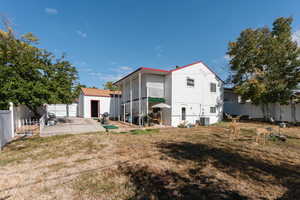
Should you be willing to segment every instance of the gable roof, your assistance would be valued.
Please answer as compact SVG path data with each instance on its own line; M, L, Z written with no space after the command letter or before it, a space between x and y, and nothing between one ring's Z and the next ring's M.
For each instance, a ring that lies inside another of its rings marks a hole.
M117 81L112 84L115 84L125 79L136 72L140 71L141 70L158 71L158 72L171 73L175 71L177 71L190 66L201 63L202 64L210 71L220 80L224 83L224 81L218 76L216 72L215 72L203 62L201 61L199 61L186 65L176 68L172 70L167 70L151 68L141 67L134 71L130 73L124 77Z
M82 93L86 96L93 96L106 97L110 97L110 96L115 94L120 95L121 95L121 91L116 91L106 90L94 88L81 88Z

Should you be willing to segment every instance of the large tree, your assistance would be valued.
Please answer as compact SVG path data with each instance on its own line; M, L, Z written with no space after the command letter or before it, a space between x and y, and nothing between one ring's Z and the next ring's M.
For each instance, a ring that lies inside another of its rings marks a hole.
M114 85L112 81L109 81L104 84L104 89L110 90L114 91L119 90L119 87L115 85Z
M16 36L10 27L6 26L8 28L4 31L0 29L0 109L4 109L7 108L9 102L26 105L37 116L39 115L37 111L40 106L46 103L71 103L74 99L75 82L77 79L77 73L76 68L63 58L56 59L53 54L43 49L36 47L38 39L33 34L29 33L19 37Z
M235 42L230 42L227 53L230 57L230 69L232 73L230 81L234 86L236 92L241 95L243 100L251 100L252 103L257 104L266 105L269 103L274 103L287 104L289 101L300 80L300 50L296 43L292 39L292 31L291 24L293 20L292 18L285 18L281 17L274 21L272 30L266 27L255 29L247 29L243 31Z

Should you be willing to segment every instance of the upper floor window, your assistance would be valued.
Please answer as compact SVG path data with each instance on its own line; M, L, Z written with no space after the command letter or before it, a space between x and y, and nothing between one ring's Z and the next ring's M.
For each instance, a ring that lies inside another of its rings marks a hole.
M216 92L216 84L214 83L210 83L210 91L212 92Z
M191 87L195 87L194 86L195 82L194 84L194 79L190 78L187 78L187 86Z

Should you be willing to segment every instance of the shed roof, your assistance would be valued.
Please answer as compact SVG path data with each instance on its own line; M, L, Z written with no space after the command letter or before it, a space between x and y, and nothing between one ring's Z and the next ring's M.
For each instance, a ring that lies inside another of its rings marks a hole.
M121 91L116 91L106 90L94 88L81 88L82 91L85 96L95 96L106 97L110 97L112 95L121 95Z

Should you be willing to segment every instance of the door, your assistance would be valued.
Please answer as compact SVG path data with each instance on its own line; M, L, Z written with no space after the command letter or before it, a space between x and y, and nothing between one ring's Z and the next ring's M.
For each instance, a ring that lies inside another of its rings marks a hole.
M184 107L182 107L181 112L181 117L184 122L186 119L186 108Z
M91 100L91 117L99 117L99 101L97 100Z

